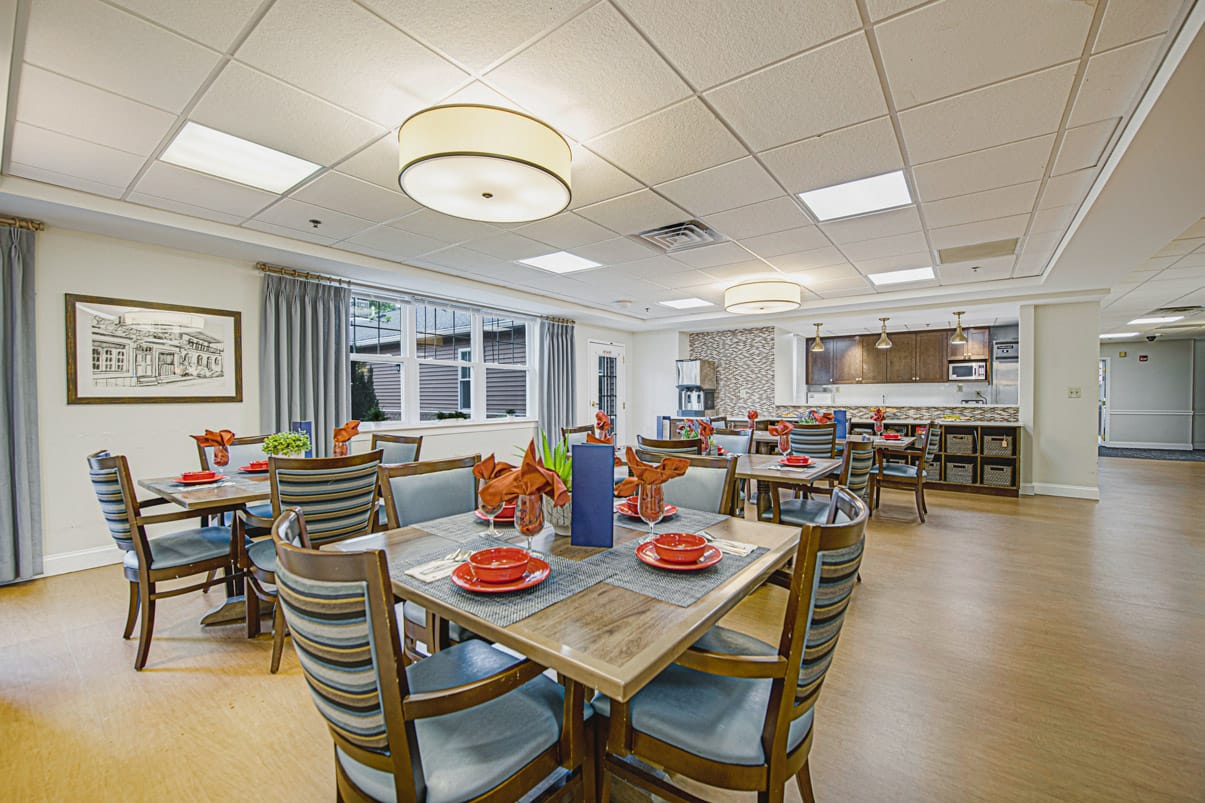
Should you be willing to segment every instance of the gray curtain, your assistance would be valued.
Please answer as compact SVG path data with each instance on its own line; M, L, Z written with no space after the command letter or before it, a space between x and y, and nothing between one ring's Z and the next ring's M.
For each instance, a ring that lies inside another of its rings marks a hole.
M292 421L310 420L314 422L314 455L329 456L334 429L350 419L349 312L351 293L345 286L301 280L273 274L265 274L260 350L261 424L265 433L283 431Z
M28 579L42 572L42 532L36 386L34 245L34 232L5 226L0 229L0 583Z
M573 427L576 406L575 357L574 324L568 323L540 320L540 372L541 392L539 398L539 426L554 444L560 437L561 427Z

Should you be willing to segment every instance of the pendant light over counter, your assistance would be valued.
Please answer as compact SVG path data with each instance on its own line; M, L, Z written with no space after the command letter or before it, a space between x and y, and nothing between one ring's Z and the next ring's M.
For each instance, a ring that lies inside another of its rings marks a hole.
M821 323L814 323L816 331L815 337L810 347L810 351L815 352L824 352L824 346L820 336Z
M955 331L949 340L950 344L957 345L964 345L968 343L968 339L963 330L961 324L961 316L966 313L963 311L957 311L952 314L956 315L957 323Z
M879 338L874 345L878 349L889 349L893 347L893 345L889 337L888 337L886 324L889 319L888 317L882 317L878 319L881 321L881 333Z

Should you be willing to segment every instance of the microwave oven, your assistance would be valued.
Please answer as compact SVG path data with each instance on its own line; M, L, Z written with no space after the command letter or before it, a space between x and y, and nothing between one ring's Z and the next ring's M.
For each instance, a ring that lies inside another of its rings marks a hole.
M987 381L987 363L984 359L975 361L961 361L949 363L949 381Z

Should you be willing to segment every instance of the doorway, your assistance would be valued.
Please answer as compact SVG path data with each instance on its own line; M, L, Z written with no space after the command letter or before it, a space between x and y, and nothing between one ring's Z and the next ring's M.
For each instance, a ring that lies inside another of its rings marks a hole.
M1103 445L1107 444L1109 436L1108 430L1109 418L1108 406L1109 394L1109 358L1100 358L1098 370L1098 444Z
M587 375L590 408L592 412L602 410L611 418L617 443L622 443L626 424L626 355L624 345L589 340Z

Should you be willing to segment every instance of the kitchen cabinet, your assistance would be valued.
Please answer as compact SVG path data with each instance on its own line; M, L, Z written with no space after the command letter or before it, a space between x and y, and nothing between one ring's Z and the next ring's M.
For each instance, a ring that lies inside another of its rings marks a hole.
M826 385L833 382L832 367L832 356L833 352L832 339L830 338L823 341L825 347L824 351L814 352L809 350L805 352L806 356L806 381L808 385Z
M862 381L862 352L859 340L856 336L829 338L825 345L832 348L831 360L832 382L840 384L849 384Z
M886 381L891 383L918 382L917 365L917 335L913 333L898 333L889 336L894 346L886 352Z
M878 349L875 345L879 338L878 333L859 336L862 368L861 373L861 382L879 384L887 382L887 350Z
M966 344L949 344L948 359L953 361L972 360L987 360L990 356L990 331L986 328L963 328L968 341Z
M917 382L948 382L948 339L952 334L951 330L921 331L916 334L916 346L915 361Z

